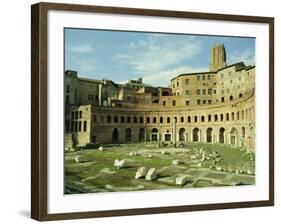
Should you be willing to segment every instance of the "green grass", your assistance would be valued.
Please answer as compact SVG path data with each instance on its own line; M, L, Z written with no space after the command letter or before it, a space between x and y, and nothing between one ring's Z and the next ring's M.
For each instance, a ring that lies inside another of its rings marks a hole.
M225 173L237 169L243 170L244 174L249 169L254 171L255 165L254 156L246 153L245 149L241 148L232 148L226 145L200 144L188 144L183 148L174 148L168 147L160 148L155 144L130 144L126 145L121 145L116 147L104 146L105 151L100 151L96 149L92 149L76 152L66 152L65 167L65 193L78 193L93 192L116 191L130 191L139 190L140 186L142 190L178 188L179 186L161 181L147 181L143 179L134 180L135 172L143 165L148 169L153 167L157 170L160 178L170 178L175 179L177 176L187 174L192 175L194 182L197 178L196 185L190 185L191 187L218 186L219 184L204 180L197 179L204 174L212 178L222 179L227 175L235 175L232 179L238 182L249 181L245 178L239 178L239 175ZM222 159L215 165L222 167L226 172L221 173L216 173L215 168L212 168L214 161L208 161L197 161L190 158L193 155L197 155L200 148L204 149L207 155L213 151L220 155ZM128 168L116 169L113 165L115 159L124 159L128 161L130 165ZM177 166L171 164L174 159L179 159L185 163ZM79 155L83 162L79 163L75 163L75 157ZM141 155L134 156L130 156L130 152L137 152ZM161 151L166 151L170 154L162 154ZM201 163L200 168L196 168L198 163ZM147 156L152 154L152 159ZM107 172L102 172L105 168ZM253 176L248 177L252 180Z

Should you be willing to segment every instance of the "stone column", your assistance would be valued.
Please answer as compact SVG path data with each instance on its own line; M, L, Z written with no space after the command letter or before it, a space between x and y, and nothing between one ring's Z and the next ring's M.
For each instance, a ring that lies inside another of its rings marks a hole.
M98 105L101 106L102 104L102 84L99 84L98 88L99 87L98 91L99 89L98 94Z
M175 148L176 146L176 135L177 137L176 128L176 118L174 118L173 121L173 132L172 130L173 136L173 142Z

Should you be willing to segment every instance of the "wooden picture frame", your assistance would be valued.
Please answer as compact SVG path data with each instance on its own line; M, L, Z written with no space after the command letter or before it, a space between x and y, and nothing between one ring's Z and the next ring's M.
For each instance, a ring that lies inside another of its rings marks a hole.
M31 15L31 38L32 42L31 49L31 57L32 61L31 68L31 132L32 136L31 147L32 164L31 165L31 218L41 221L67 219L73 219L131 215L195 211L235 208L270 206L274 206L274 18L266 17L215 14L177 11L155 10L148 9L126 8L80 5L49 3L39 3L32 6ZM48 124L48 74L48 57L47 53L48 45L48 11L56 11L79 12L112 14L125 15L132 15L145 17L149 16L154 17L177 18L198 19L214 21L241 22L265 24L269 25L269 68L269 119L268 123L269 127L269 151L269 165L268 200L245 201L239 202L189 205L139 208L93 211L54 213L48 213L48 132L47 128Z

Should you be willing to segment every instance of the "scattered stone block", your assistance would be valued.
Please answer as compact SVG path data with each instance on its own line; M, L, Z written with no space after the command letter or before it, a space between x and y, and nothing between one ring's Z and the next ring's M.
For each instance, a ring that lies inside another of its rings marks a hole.
M178 165L183 164L183 161L179 160L173 160L172 163L174 165Z
M218 171L223 171L223 168L219 166L217 166L216 169Z
M87 162L87 160L80 155L77 155L77 157L76 155L74 159L76 163L80 163Z
M169 153L166 151L163 151L160 153L164 155Z
M189 157L193 160L198 158L197 157L196 155L195 155L193 155Z
M181 177L177 177L175 181L176 185L181 185L182 186L186 184L188 182L189 178L188 176L179 176Z
M133 156L137 156L141 154L137 152L130 152L130 154L128 155Z
M101 145L98 149L100 151L104 151L104 149Z
M113 186L108 184L104 186L106 187L105 188L108 190L112 190L113 188Z
M137 188L139 190L141 190L145 188L143 185L138 185Z
M252 175L254 173L252 171L248 169L247 172L248 175Z
M135 175L135 179L138 179L146 176L147 172L147 171L146 167L140 167L137 171Z
M125 159L121 160L116 159L114 162L114 166L118 169L128 167L128 163Z
M158 176L155 168L150 168L148 172L147 173L146 177L144 178L147 180L152 181L158 178L156 177Z

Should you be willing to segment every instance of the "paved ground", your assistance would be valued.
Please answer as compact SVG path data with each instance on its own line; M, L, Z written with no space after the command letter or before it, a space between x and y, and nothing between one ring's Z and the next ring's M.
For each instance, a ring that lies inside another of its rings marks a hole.
M180 188L209 187L247 185L255 183L255 159L254 154L248 152L244 149L231 147L224 145L202 144L192 144L186 145L182 148L174 148L170 146L160 147L154 144L129 144L131 145L107 146L103 146L103 152L97 149L85 150L77 152L66 152L65 157L65 193L85 193L94 192L127 191ZM135 179L135 174L138 169L143 166L147 168L155 168L157 172L157 179L153 181L147 181L145 178ZM125 160L127 164L126 168L116 169L113 164L115 159ZM175 184L176 177L187 176L189 180L182 186ZM173 160L180 160L181 164L177 165L173 165Z

